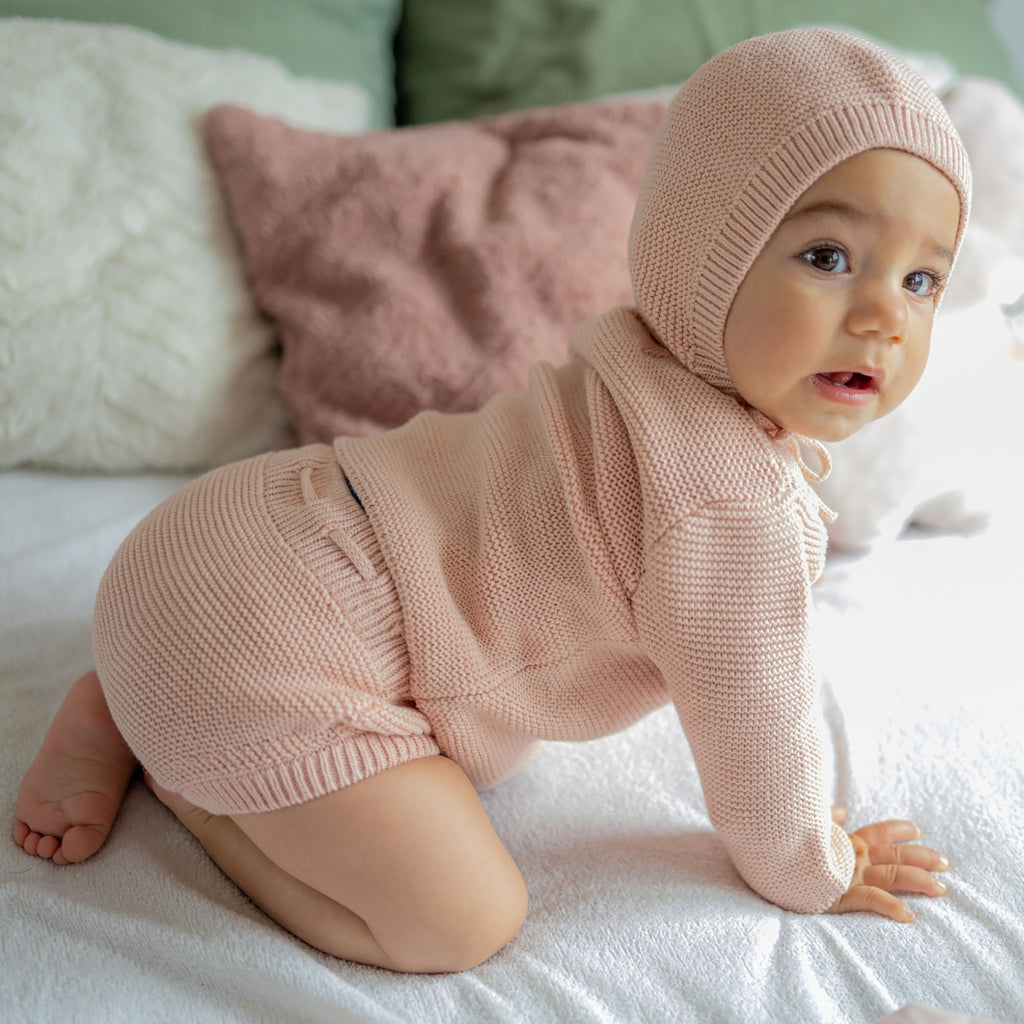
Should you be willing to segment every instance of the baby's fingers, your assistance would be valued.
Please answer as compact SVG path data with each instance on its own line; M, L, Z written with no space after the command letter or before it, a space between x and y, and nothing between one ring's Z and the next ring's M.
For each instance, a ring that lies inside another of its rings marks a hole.
M906 892L929 896L942 896L946 891L946 886L936 878L929 870L904 864L884 863L870 865L862 872L862 878L865 885L889 892Z
M889 820L864 826L858 829L853 833L863 839L869 846L873 846L913 841L919 839L921 834L917 826L907 820Z
M871 865L905 865L935 872L946 871L949 866L948 860L936 851L918 844L902 843L898 844L882 844L868 847L868 859Z
M831 908L830 912L835 913L866 912L874 913L898 922L908 923L914 920L914 915L901 900L890 892L878 887L864 884L854 886L841 896Z

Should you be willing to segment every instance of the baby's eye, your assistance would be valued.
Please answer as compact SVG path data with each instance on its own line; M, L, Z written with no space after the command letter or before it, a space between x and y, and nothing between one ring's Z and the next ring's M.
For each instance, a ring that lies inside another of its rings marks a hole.
M942 282L938 275L929 271L916 271L906 276L904 280L904 287L914 295L924 298L932 297L940 289Z
M827 246L817 246L801 254L799 258L818 270L827 273L845 273L849 268L849 259L844 250L836 246L829 245Z

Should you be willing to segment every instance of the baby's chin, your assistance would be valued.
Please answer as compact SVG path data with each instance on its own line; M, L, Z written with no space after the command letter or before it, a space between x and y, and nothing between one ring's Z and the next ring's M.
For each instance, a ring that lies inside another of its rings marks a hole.
M862 430L872 420L849 428L844 430L817 430L813 432L807 432L793 431L796 433L801 433L801 436L826 444L838 443L846 440L854 436Z
M834 429L828 430L824 429L816 430L802 435L822 443L837 443L848 439L856 434L864 427L874 420L870 420L863 423L843 429Z
M780 424L788 432L826 444L844 441L855 435L883 414L860 418L837 417L825 423L787 422Z
M836 443L849 439L871 424L888 416L900 403L893 404L876 396L869 405L847 408L837 408L831 414L821 415L820 410L805 416L796 413L789 422L785 416L779 418L784 421L781 425L791 432L825 444Z

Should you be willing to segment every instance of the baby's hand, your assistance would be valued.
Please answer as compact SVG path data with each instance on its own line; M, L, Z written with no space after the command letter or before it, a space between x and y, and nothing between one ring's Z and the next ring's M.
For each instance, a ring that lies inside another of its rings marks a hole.
M909 821L894 820L865 826L850 834L856 857L855 869L849 889L829 908L832 913L863 911L879 914L896 921L907 922L914 920L914 913L893 893L898 891L938 897L946 892L946 886L931 874L948 869L948 861L935 851L912 842L920 837L920 830ZM845 820L846 812L836 807L833 811L833 818L839 825Z

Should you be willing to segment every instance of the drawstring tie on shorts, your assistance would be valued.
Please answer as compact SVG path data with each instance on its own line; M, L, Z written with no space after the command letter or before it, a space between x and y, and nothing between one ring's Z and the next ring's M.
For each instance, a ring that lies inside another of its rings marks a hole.
M370 559L351 535L340 527L340 523L334 520L332 499L318 497L313 482L313 469L309 466L305 466L300 469L300 483L303 498L308 508L315 509L324 521L323 534L336 544L349 560L363 579L369 581L378 575ZM346 478L348 489L356 503L362 508L362 503Z

